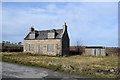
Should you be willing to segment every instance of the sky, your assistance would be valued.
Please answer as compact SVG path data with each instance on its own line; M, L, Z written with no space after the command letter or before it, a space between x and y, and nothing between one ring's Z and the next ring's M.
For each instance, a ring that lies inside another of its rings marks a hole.
M63 28L64 21L65 22L66 22L68 26L68 32L70 39L70 45L72 46L76 45L76 41L80 41L81 44L85 46L99 46L114 47L118 46L118 3L116 2L3 2L2 5L2 34L2 40L14 42L20 42L18 41L24 42L24 38L29 32L29 30L31 26L35 26L35 29L38 30L56 29Z
M67 2L65 1L70 2L119 2L119 0L0 0L3 2Z

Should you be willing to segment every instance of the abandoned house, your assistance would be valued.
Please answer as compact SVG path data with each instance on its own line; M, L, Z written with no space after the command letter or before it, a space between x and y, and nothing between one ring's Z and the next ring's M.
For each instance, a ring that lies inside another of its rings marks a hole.
M24 39L24 52L28 52L36 54L52 55L57 56L69 55L69 38L67 30L67 26L65 22L62 29L43 30L39 30L41 31L36 30L32 27L31 26L30 31Z
M87 46L85 49L84 55L97 56L106 56L105 47L99 46Z

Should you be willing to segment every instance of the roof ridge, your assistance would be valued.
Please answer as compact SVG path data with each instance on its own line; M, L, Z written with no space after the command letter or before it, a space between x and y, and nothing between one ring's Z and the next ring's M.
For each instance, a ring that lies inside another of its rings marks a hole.
M39 31L45 31L56 30L63 30L61 29L50 29L48 30L36 30Z

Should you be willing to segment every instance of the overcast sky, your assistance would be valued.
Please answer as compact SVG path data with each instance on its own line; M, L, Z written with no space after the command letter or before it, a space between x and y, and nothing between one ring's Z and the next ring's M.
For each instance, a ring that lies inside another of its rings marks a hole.
M67 22L68 28L68 32L70 37L70 41L71 45L75 45L75 44L78 39L83 45L88 46L113 46L118 46L118 3L116 2L36 2L3 2L2 5L2 32L3 40L11 41L13 42L24 41L23 38L28 34L30 26L35 26L36 31L37 30L41 30L54 29L63 28L62 26L64 22Z

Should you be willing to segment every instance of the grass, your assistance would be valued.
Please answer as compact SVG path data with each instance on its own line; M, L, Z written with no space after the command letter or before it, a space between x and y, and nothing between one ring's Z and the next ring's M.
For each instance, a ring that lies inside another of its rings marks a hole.
M110 72L106 70L109 69L115 68L115 70L118 66L118 57L116 56L97 56L99 57L93 56L83 56L79 55L66 57L59 57L47 56L41 55L27 54L20 52L22 53L10 52L11 53L3 52L5 53L0 53L2 56L2 61L15 63L20 64L28 65L31 66L42 67L50 69L57 71L60 71L68 73L80 75L85 76L97 78L114 78L118 77L115 72ZM61 67L65 64L70 65L74 67L74 70L65 70Z

